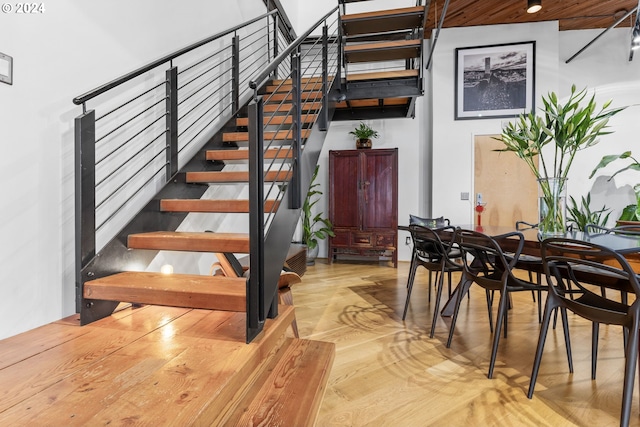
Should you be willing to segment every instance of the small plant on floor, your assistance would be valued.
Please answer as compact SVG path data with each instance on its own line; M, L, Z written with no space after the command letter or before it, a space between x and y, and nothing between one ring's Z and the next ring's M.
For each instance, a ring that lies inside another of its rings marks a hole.
M319 198L323 193L316 188L321 184L315 182L319 168L318 164L315 168L307 195L302 208L302 243L307 245L310 250L316 249L318 243L318 239L322 240L329 236L334 236L330 220L326 218L322 218L322 211L314 216L312 212L313 206L320 200Z
M591 201L590 194L589 192L586 197L582 196L581 199L581 203L579 207L574 198L570 195L570 206L567 207L568 220L576 226L578 230L583 231L587 224L593 224L604 227L609 219L610 209L603 206L600 210L592 211L590 205Z

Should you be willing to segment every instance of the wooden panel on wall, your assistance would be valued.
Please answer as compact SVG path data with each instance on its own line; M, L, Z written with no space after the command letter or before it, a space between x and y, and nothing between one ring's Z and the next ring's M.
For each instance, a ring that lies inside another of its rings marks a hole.
M533 174L524 161L511 152L499 152L493 151L505 147L501 141L493 139L499 135L477 135L474 140L474 189L473 202L475 207L476 195L481 192L485 208L482 214L482 225L507 226L513 227L516 221L521 220L532 223L537 223L537 183ZM474 223L477 223L477 214L474 214Z

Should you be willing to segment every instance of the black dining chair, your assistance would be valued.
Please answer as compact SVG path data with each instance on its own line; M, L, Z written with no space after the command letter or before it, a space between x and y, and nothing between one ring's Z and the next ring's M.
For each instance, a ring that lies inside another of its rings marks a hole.
M599 245L581 240L561 238L550 238L542 241L542 250L543 264L549 289L529 386L528 397L532 398L538 374L552 311L558 307L566 317L566 309L592 322L592 379L595 379L594 363L597 355L598 328L600 323L623 326L628 336L625 347L625 368L620 425L627 426L629 422L635 374L635 368L638 358L638 333L640 325L640 286L637 275L624 257L615 251ZM627 304L592 291L594 283L600 286L624 290L635 295L633 304ZM565 328L565 341L569 358L571 353L569 331ZM569 372L573 372L572 363Z
M472 230L458 230L456 242L463 253L463 271L456 297L455 306L448 339L446 346L450 348L453 337L461 301L464 295L474 283L484 288L487 298L487 306L489 314L490 331L494 333L488 377L492 379L501 331L507 336L508 306L511 292L546 290L546 286L520 279L513 274L513 270L518 261L524 245L524 236L518 232L513 232L493 237ZM496 319L495 331L492 324L492 295L495 291L499 292L500 297ZM503 248L511 253L506 257Z
M408 310L417 268L421 266L427 269L429 273L436 272L436 299L430 335L431 339L434 335L435 326L440 305L445 273L448 273L449 283L451 282L451 273L463 270L461 265L458 261L461 255L460 251L454 246L456 228L449 226L436 229L413 224L409 226L413 245L413 250L410 270L407 285L407 295L402 319L405 320ZM431 294L431 280L429 280L429 297Z
M430 228L440 228L450 226L450 220L443 216L431 218L421 217L410 214L409 217L409 225L418 225ZM433 275L434 271L429 270L428 281L428 301L431 302L431 291L433 280ZM448 293L451 297L451 271L448 274ZM454 248L451 248L451 258L459 257L459 250L457 256L454 252ZM436 276L435 280L437 283L439 272L435 271ZM409 285L409 281L407 282L407 289ZM415 251L415 244L414 246L414 253Z

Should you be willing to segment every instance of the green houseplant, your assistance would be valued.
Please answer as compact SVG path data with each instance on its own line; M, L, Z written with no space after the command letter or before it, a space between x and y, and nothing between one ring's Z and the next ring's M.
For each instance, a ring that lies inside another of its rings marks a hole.
M321 184L315 182L320 167L316 165L310 184L308 192L302 207L302 243L307 246L307 263L311 265L314 263L318 252L318 240L324 239L328 236L334 236L332 229L332 225L329 219L322 217L322 212L313 215L312 208L321 199L319 198L323 193L316 188Z
M349 133L356 137L356 148L371 148L372 144L371 138L378 138L379 135L377 131L373 129L369 126L362 122L361 122L359 126Z
M630 159L631 161L628 165L616 171L613 175L609 177L609 180L613 179L618 174L628 170L640 171L640 162L632 156L631 150L617 155L608 155L604 156L596 167L591 173L590 178L592 178L598 170L617 160L625 160ZM636 184L634 187L636 198L636 203L626 206L623 211L617 222L640 221L640 184Z
M541 117L532 113L520 115L518 119L505 127L499 139L505 144L505 148L497 151L511 151L526 162L538 181L539 185L539 230L542 235L556 235L565 233L565 200L567 176L577 152L597 144L600 136L611 133L607 128L608 119L624 108L608 108L612 101L605 102L601 109L597 110L595 96L587 99L587 88L577 91L573 84L570 95L565 103L561 103L554 92L542 97Z
M587 224L594 224L600 226L605 226L608 220L611 211L605 206L598 210L591 210L591 197L589 192L586 197L582 196L580 205L579 207L574 198L570 196L570 205L568 208L568 221L572 222L578 230L584 230Z

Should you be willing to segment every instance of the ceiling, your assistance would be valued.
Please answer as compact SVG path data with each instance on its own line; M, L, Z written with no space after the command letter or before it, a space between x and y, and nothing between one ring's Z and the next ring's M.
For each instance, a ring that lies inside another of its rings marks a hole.
M527 0L450 0L442 28L486 25L549 21L558 20L560 30L575 30L582 29L607 28L628 12L638 8L638 0L542 0L542 10L534 14L526 13ZM431 0L425 30L425 37L429 39L431 30L437 27L446 0ZM633 25L635 18L635 13L618 25L629 27Z

